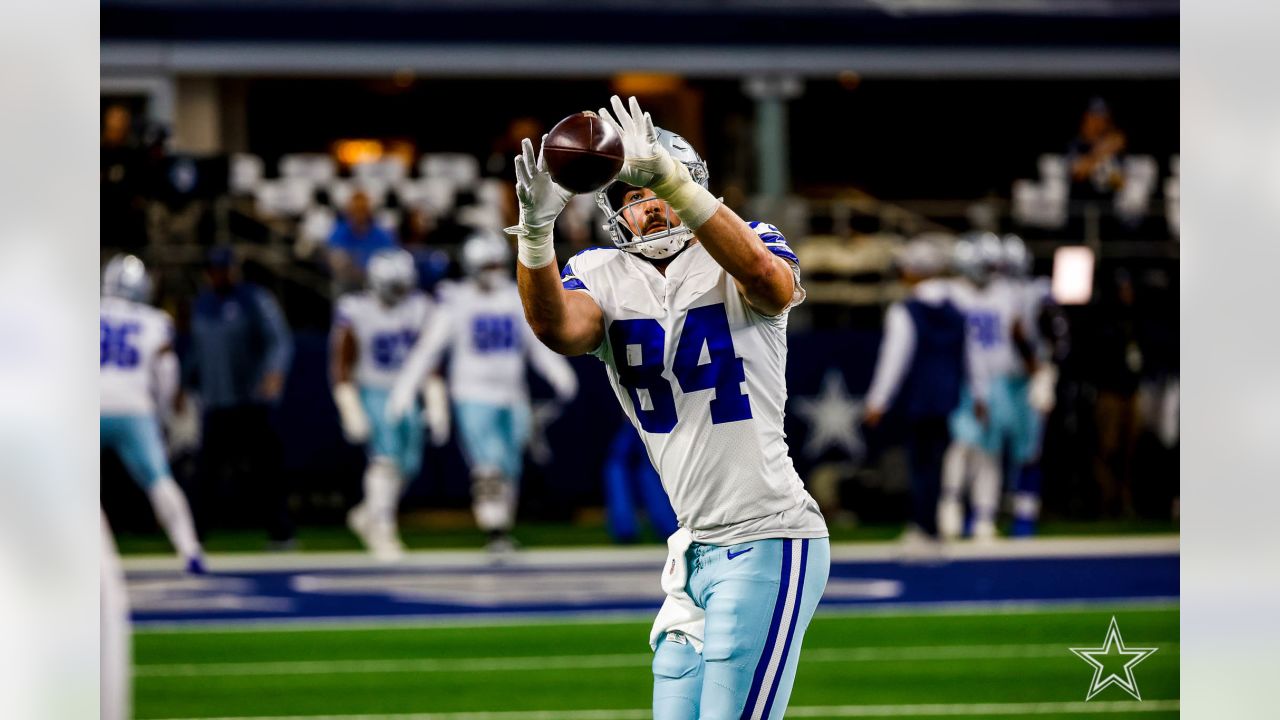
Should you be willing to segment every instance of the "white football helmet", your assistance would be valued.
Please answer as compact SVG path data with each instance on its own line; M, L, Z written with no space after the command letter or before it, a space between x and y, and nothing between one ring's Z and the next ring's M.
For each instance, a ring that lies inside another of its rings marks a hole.
M113 257L104 268L102 279L102 295L108 297L116 297L142 303L149 302L152 287L150 277L143 262L137 256L122 254Z
M376 251L370 258L367 268L368 286L380 300L388 304L396 303L416 287L418 277L415 263L411 253L395 247Z
M1002 246L1004 259L1003 264L1004 272L1013 277L1028 277L1031 273L1034 259L1028 250L1023 240L1016 234L1006 234L1002 240Z
M476 276L486 268L496 265L502 265L504 274L510 261L510 249L506 240L495 233L483 231L471 235L463 244L461 263L464 270L469 276Z
M953 251L953 266L956 272L966 277L978 285L985 285L991 278L993 273L999 270L1003 261L1003 249L999 238L992 233L971 233L964 236L955 244Z
M625 204L620 199L631 186L615 181L596 192L596 202L606 216L605 228L616 246L622 250L642 255L647 258L657 260L670 257L681 251L693 235L693 231L682 225L675 225L674 213L668 205L666 212L666 223L664 229L638 236L632 231L622 215L624 210L653 200L647 199ZM709 174L706 163L682 136L662 128L655 128L660 142L675 159L685 165L694 181L704 188L709 188Z

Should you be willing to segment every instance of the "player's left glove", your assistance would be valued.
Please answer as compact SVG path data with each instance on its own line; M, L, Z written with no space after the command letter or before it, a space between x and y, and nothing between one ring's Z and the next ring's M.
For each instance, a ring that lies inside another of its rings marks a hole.
M638 187L649 187L659 197L667 201L686 226L695 231L712 216L721 204L709 191L694 181L684 164L676 160L662 144L650 115L642 111L635 97L630 97L626 107L618 96L614 95L611 99L613 114L603 107L598 113L605 121L611 123L621 136L625 155L625 162L616 179Z
M522 153L515 158L516 192L519 205L519 224L504 231L516 236L518 243L518 258L522 264L531 269L539 268L554 262L555 256L552 238L552 231L556 219L574 194L556 183L551 177L541 151L535 156L531 140L525 138L522 142Z

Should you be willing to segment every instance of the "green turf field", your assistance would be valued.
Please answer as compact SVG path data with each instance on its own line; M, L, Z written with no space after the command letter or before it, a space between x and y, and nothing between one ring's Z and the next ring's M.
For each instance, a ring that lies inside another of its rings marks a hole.
M135 709L137 718L404 716L429 720L622 720L647 717L650 698L648 622L594 622L362 629L142 632L135 635ZM1111 609L959 614L929 612L816 617L809 629L788 717L821 718L860 717L1069 717L1170 718L1179 716L1179 617L1177 609L1147 606ZM1067 648L1100 646L1113 613L1127 645L1160 648L1133 670L1144 701L1138 702L1114 686L1083 702L1094 671Z

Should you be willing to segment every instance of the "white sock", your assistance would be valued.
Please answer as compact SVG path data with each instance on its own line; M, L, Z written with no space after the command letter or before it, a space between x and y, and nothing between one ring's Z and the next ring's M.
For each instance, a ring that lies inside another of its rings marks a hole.
M994 533L994 524L999 504L1001 485L1000 468L994 457L983 451L975 451L973 455L974 477L970 498L974 516L975 535L980 534L977 529L982 528L982 534Z
M960 501L965 484L966 460L969 453L967 447L958 443L952 443L944 456L942 480L937 516L939 536L945 539L954 539L960 536L963 526L963 514Z
M363 504L368 510L377 529L390 537L398 539L397 512L403 480L399 471L393 462L384 458L375 458L370 464L364 476L365 497Z
M162 477L147 491L157 520L165 531L171 543L184 559L202 556L202 549L196 535L194 524L188 504L182 491L172 477Z

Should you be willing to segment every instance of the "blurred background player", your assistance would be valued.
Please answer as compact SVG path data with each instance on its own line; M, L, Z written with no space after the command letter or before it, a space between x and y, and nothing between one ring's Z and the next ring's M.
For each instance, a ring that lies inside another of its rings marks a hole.
M1033 277L1034 260L1020 236L1009 234L1002 239L1004 277L1012 288L1019 317L1019 328L1035 359L1035 368L1030 376L1012 375L1011 398L1016 405L1015 420L1019 427L1013 436L1021 441L1010 449L1008 469L1013 495L1013 523L1010 533L1017 538L1034 534L1041 508L1041 483L1040 456L1046 418L1055 405L1057 370L1054 360L1065 352L1066 321L1052 297L1049 277Z
M180 403L178 360L172 346L173 326L170 317L162 311L147 304L152 288L147 270L139 257L119 254L110 260L103 273L100 313L100 444L117 454L134 480L146 491L156 517L190 573L204 574L202 551L187 500L172 475L162 442L158 417Z
M334 398L345 437L354 444L367 444L368 464L363 478L364 497L348 514L348 525L377 559L391 562L404 553L396 525L396 509L404 487L415 478L421 466L423 446L423 421L420 412L407 412L394 424L386 419L386 404L397 375L421 331L432 318L434 303L417 289L417 273L412 255L402 249L384 249L373 254L367 264L368 290L344 295L337 302L333 329L331 370ZM428 393L428 406L444 406L443 387L435 380L433 393ZM432 427L433 437L447 431L447 409L443 427Z
M629 421L622 424L610 445L604 468L606 510L609 533L616 543L627 544L639 541L640 527L637 516L639 507L643 506L650 525L659 538L668 537L678 529L678 522L661 482L634 427Z
M448 385L455 412L459 441L471 473L473 510L478 527L489 535L488 549L498 554L515 548L510 533L515 521L524 450L530 434L529 395L525 377L526 360L550 383L559 401L566 404L577 392L577 378L566 360L546 348L534 335L526 322L516 286L510 278L511 257L506 240L495 234L480 232L469 238L463 246L462 263L467 279L440 287L440 321L429 324L398 377L387 408L388 417L396 422L411 411L417 386L427 374L434 371L446 351L450 351Z
M521 297L540 337L568 356L589 353L603 361L619 404L636 427L672 499L682 529L668 539L669 556L661 576L667 596L650 632L654 676L653 716L661 720L738 717L777 718L786 713L804 634L826 585L831 557L826 522L795 470L782 432L788 311L805 298L796 257L777 228L762 222L746 222L709 192L707 165L683 137L657 128L633 96L626 107L616 94L598 116L615 126L627 156L615 183L596 194L616 247L580 252L558 273L550 231L572 195L555 182L527 139L515 164L521 223L507 230L519 237Z
M950 237L926 234L908 242L896 260L904 283L910 288L908 297L891 305L886 314L885 329L874 374L867 397L864 424L876 428L891 407L898 408L907 423L906 439L912 498L912 522L905 539L920 533L935 540L938 535L937 520L943 458L951 441L948 419L959 403L967 372L964 316L951 301L948 281L937 278L947 269Z
M202 526L215 514L224 522L242 522L247 518L257 519L267 529L270 546L279 550L293 547L294 527L288 505L288 487L281 466L281 447L272 415L282 395L293 352L292 334L277 301L267 289L241 279L240 269L230 247L216 247L209 252L206 269L207 285L197 296L192 308L190 353L186 369L187 386L195 389L204 408L197 509ZM257 516L246 512L246 508L257 509Z
M939 506L939 530L942 538L958 538L963 528L962 494L969 487L973 538L986 541L996 536L995 522L1001 494L1001 468L1004 449L1008 448L1015 457L1025 457L1031 444L1029 421L1021 414L1026 402L1016 398L1027 391L1025 378L1035 367L1021 324L1018 298L1013 289L999 274L1004 262L1004 252L999 238L989 232L960 239L954 247L954 265L960 276L952 284L952 298L966 317L970 382L963 393L960 407L952 414L950 424L953 440L944 462L942 497Z

